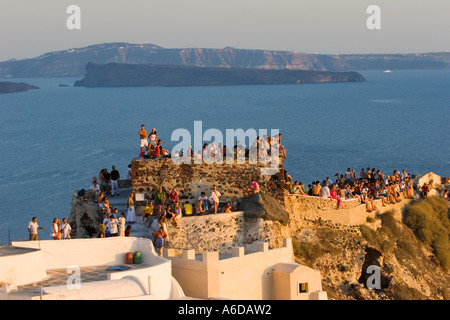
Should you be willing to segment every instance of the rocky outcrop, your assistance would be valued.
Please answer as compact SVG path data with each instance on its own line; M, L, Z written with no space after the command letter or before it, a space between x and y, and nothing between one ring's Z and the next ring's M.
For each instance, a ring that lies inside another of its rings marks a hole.
M91 201L84 201L84 197L78 197L78 189L73 194L71 212L68 221L72 229L71 234L72 238L87 238L98 237L99 227L98 203Z
M287 226L289 222L289 214L281 204L278 200L264 193L259 193L243 198L239 205L239 210L243 211L246 218L251 219L255 219L260 218L264 220L275 221L280 223L285 226Z
M40 88L38 87L24 83L6 82L0 82L0 94L10 93L21 92L25 92L29 90L38 89Z
M282 84L321 83L334 82L361 82L365 81L363 76L355 72L337 72L302 70L267 70L244 68L230 68L200 67L188 66L136 64L102 64L89 63L86 67L86 74L84 79L75 82L74 86L97 87L163 86L169 87L178 86L215 86L238 85L259 85Z

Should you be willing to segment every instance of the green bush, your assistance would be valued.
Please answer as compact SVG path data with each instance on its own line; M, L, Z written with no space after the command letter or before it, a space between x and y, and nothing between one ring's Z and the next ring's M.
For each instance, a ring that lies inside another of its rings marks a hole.
M382 223L382 227L376 231L365 225L360 225L360 231L363 237L367 240L369 244L379 249L384 252L389 252L394 248L395 244L394 238L395 240L400 232L396 224L394 216L394 211L388 211L381 216Z
M448 269L450 266L450 243L449 239L450 233L449 211L447 202L444 199L436 197L431 197L422 201L413 203L409 205L405 208L404 222L414 233L418 239L431 247L436 257L444 269Z
M296 252L294 253L296 257L301 257L311 264L324 253L323 250L318 243L306 242L300 242L299 241L298 246L294 247Z

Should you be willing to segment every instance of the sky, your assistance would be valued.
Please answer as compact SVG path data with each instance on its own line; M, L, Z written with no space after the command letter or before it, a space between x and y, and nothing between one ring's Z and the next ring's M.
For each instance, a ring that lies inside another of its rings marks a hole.
M356 53L414 53L450 51L450 0L125 0L0 0L0 61L35 57L44 53L109 42L151 43L167 48L216 48L233 47L243 49L279 50L329 54ZM80 30L68 30L66 22L70 15L66 10L71 4L80 7ZM380 7L380 29L369 30L366 23L371 16L366 10L371 4Z

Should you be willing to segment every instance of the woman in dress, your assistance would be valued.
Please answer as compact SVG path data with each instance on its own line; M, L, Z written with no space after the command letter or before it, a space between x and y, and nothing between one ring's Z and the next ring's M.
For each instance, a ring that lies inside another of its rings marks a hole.
M127 174L127 180L130 181L132 180L132 175L131 164L129 164L128 167L129 168Z
M218 192L216 187L214 187L214 189L211 194L211 199L213 203L214 207L214 213L217 213L218 208L219 204L219 200L221 196L222 195Z
M120 218L118 219L119 223L119 236L125 237L126 220L125 215L122 211Z
M133 200L134 195L133 192L131 192L128 199L128 210L126 216L126 222L132 223L136 221L135 209L134 204L134 198Z
M54 218L53 222L52 231L53 229L52 236L54 240L59 240L61 239L61 235L59 227L59 220L58 218Z

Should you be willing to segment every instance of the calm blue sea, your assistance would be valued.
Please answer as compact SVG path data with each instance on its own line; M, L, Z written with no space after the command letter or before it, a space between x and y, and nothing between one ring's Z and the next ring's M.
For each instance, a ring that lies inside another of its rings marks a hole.
M218 87L154 88L78 88L72 86L76 78L31 79L11 79L39 86L40 89L22 93L0 95L0 226L0 244L7 244L9 232L12 240L27 239L27 226L32 216L38 216L38 223L47 230L41 233L41 239L49 238L52 218L69 217L73 190L90 187L90 179L102 169L115 165L124 177L131 159L139 153L139 139L137 132L143 123L148 128L156 128L164 146L170 150L176 143L170 141L172 132L178 128L185 128L193 132L193 123L197 120L203 121L203 130L211 128L224 129L279 129L288 150L286 168L293 178L307 184L314 180L321 180L338 172L343 173L349 167L357 169L375 167L390 173L394 169L405 169L414 175L431 171L443 176L450 176L450 71L411 71L386 72L378 71L362 71L368 82L356 83ZM58 87L64 83L71 87Z

